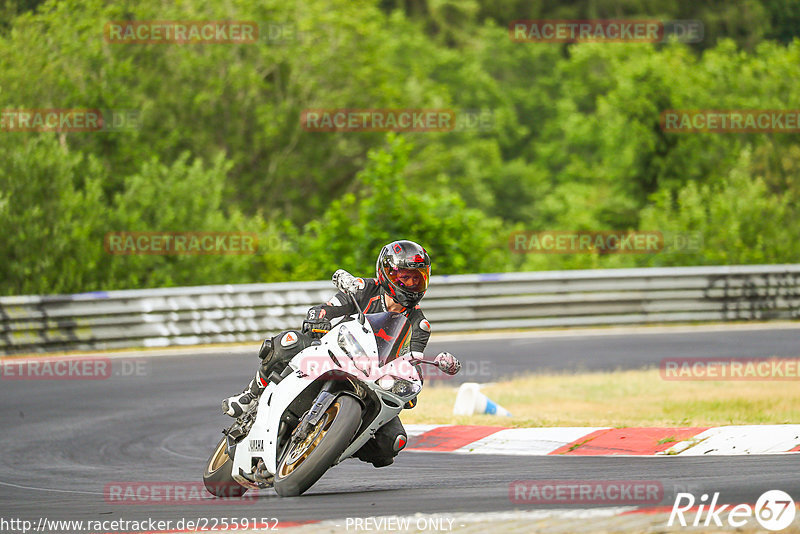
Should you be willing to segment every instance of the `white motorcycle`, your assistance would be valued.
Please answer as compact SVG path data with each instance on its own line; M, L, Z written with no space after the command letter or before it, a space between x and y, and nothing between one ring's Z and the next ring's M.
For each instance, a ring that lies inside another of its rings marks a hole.
M356 453L381 427L399 414L405 406L410 407L423 386L419 364L432 364L446 372L446 364L438 358L433 361L412 358L410 352L411 325L403 314L391 312L363 314L353 294L355 278L348 276L334 277L335 285L350 296L358 313L357 318L346 318L293 358L282 372L273 372L261 396L228 428L206 464L203 480L209 492L220 497L242 496L248 489L274 488L280 496L297 496L309 489L327 470Z

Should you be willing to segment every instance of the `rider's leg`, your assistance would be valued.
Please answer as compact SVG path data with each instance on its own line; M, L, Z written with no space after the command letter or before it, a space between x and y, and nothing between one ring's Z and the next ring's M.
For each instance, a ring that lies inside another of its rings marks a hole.
M264 389L271 373L276 370L281 371L296 354L311 344L311 337L294 330L287 330L263 342L258 354L261 364L255 376L242 393L228 398L222 401L222 413L238 418L248 407L252 401L260 396Z
M232 417L239 417L246 411L253 400L259 397L264 388L261 382L260 373L257 371L254 378L250 382L243 392L223 400L222 403L222 412Z
M377 468L391 465L395 456L406 446L407 440L407 435L401 422L399 417L395 417L377 431L374 437L369 440L355 453L355 457L365 462L372 463Z
M259 375L262 385L266 386L270 376L274 371L282 372L293 357L312 344L312 338L296 330L287 330L272 338L271 349L264 353L260 352L259 355L262 361L259 370Z

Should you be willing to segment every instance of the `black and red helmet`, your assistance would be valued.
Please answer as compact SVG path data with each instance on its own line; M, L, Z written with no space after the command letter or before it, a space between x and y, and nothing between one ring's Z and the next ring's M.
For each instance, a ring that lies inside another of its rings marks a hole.
M385 245L380 251L376 265L376 275L380 285L392 298L396 302L407 308L415 306L423 297L427 289L430 278L431 260L424 248L415 242L404 240L400 240Z

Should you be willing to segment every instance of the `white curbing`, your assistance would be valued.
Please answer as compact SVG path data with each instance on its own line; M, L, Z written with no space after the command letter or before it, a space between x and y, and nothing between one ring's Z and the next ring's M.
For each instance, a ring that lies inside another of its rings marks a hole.
M762 426L729 426L712 428L698 434L689 442L688 447L684 445L684 441L673 446L683 456L700 456L765 454L784 453L800 445L800 425L764 425Z
M613 456L659 457L670 456L703 456L799 453L792 450L800 447L800 425L749 425L716 427L705 430L690 438L677 443L665 451L639 455L617 454ZM551 427L547 428L530 428L502 429L452 450L415 450L412 442L407 450L411 452L443 452L459 454L491 454L533 456L548 455L571 443L580 443L581 439L599 430L608 430L610 427ZM415 438L438 428L457 430L457 425L406 425L406 431L410 438ZM598 451L597 455L609 455Z
M546 455L595 431L606 429L607 427L554 427L550 428L521 428L502 430L494 434L478 440L458 451L479 454L530 455Z

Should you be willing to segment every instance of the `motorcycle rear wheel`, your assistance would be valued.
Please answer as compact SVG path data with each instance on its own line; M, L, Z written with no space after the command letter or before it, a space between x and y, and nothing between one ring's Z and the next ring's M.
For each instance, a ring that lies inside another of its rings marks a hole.
M233 461L228 454L226 447L227 443L225 438L222 438L207 462L203 476L203 481L206 488L210 493L218 497L240 497L246 492L248 488L243 487L234 480L232 476L232 469Z
M331 404L315 427L311 431L307 439L290 447L279 463L274 481L274 488L279 495L284 497L301 495L323 476L350 444L361 422L362 410L360 403L349 395L342 395Z

